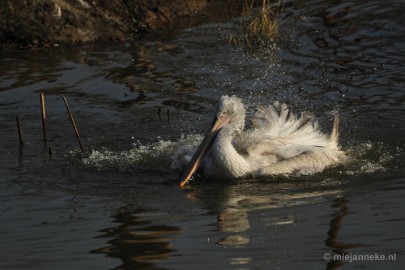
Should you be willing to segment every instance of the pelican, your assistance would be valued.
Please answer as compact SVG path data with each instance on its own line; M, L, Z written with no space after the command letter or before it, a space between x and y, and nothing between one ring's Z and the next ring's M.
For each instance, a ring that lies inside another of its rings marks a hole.
M345 154L338 145L339 130L338 132L339 118L336 113L332 130L330 135L321 132L316 121L311 114L303 112L298 118L286 104L277 102L267 107L259 107L253 116L251 128L245 129L246 112L241 99L235 96L222 96L216 108L214 119L202 142L192 156L190 148L179 147L171 167L185 168L180 181L180 187L184 187L195 172L202 164L204 177L231 179L286 175L307 175L323 171L326 168L343 162L347 159Z

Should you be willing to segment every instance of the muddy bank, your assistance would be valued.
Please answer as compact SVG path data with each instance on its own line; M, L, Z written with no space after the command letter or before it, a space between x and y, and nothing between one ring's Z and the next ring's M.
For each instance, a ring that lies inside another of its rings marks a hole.
M93 42L129 41L156 33L163 34L187 23L207 21L232 16L238 12L242 1L215 0L169 0L165 1L155 0L53 0L43 0L25 1L3 0L0 5L0 43L3 48L14 47L35 47L59 45L72 45Z

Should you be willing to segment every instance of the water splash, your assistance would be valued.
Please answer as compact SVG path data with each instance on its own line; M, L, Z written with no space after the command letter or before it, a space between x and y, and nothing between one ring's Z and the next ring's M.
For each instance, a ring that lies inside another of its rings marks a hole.
M155 142L150 144L143 144L138 141L134 143L132 148L128 150L111 150L107 147L103 147L99 149L93 149L90 155L81 159L82 163L87 167L99 170L106 170L111 169L128 171L141 168L148 168L153 167L159 169L165 170L170 168L173 169L171 165L177 152L185 147L196 147L202 140L203 136L198 134L192 134L186 135L182 134L179 140L175 141L159 139ZM391 149L385 144L381 142L376 142L366 141L350 147L345 150L351 160L347 163L338 167L337 170L340 175L361 176L380 172L384 172L393 167L391 163L395 160L395 156L399 153L403 152L402 148Z
M172 156L178 148L184 145L197 145L202 141L202 136L194 134L186 135L186 137L183 133L178 141L164 140L160 139L156 142L145 145L138 141L134 143L132 148L128 150L118 151L109 150L107 146L99 149L93 149L90 155L87 157L82 158L82 163L86 166L96 168L100 170L105 169L117 169L128 170L132 168L146 167L153 163L157 165L157 166L168 167L171 160Z
M372 143L371 141L367 141L351 147L346 151L350 158L350 162L345 166L345 170L341 173L348 175L361 175L387 171L388 168L393 168L390 164L394 159L395 155L403 151L402 149L398 147L395 149L391 150L388 145L381 142Z

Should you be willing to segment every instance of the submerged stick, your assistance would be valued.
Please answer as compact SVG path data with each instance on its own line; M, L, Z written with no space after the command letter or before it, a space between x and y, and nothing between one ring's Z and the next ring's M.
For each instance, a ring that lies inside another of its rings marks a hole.
M75 132L77 138L82 154L84 151L81 141L78 129L77 128L76 124L73 117L70 109L66 99L64 95L62 95L62 97L63 99L68 112L71 122Z
M19 136L20 146L23 146L24 145L22 131L20 123L20 120L18 116L16 116L16 119L18 131Z
M45 104L45 100L44 95L42 92L40 95L41 108L42 116L43 135L43 137L45 146L47 143L46 125L46 117Z
M157 113L159 118L161 118L160 114L161 110L161 106L159 106Z

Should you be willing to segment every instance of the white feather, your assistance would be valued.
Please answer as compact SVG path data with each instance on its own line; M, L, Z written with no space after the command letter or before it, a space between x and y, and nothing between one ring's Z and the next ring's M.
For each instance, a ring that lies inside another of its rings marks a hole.
M298 117L292 113L287 105L276 102L270 106L258 108L252 119L253 128L243 131L245 120L245 110L240 99L233 96L223 96L217 107L216 115L226 115L232 118L231 123L222 128L215 140L210 151L205 159L204 175L211 177L224 178L239 178L249 176L263 176L299 174L310 174L321 171L328 167L344 162L347 158L338 145L338 127L339 119L336 114L333 129L330 136L320 131L317 123L309 113L303 113Z

